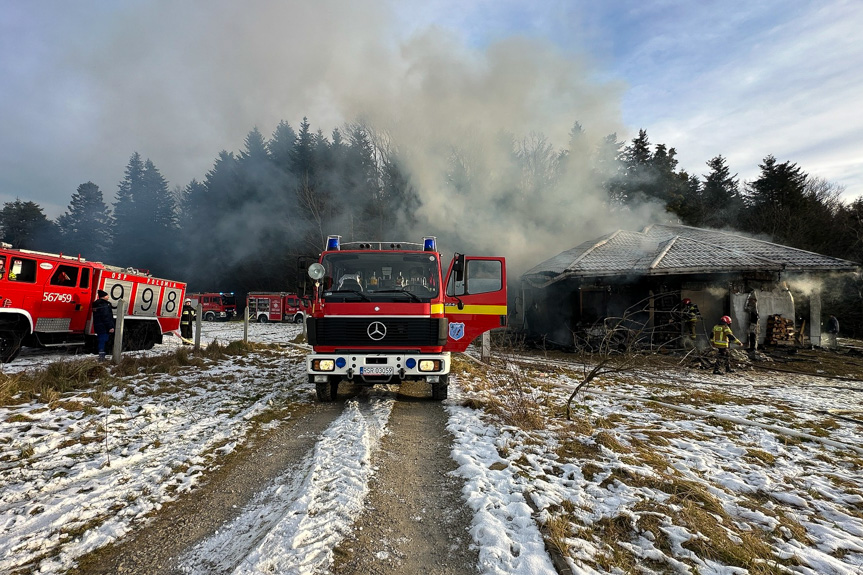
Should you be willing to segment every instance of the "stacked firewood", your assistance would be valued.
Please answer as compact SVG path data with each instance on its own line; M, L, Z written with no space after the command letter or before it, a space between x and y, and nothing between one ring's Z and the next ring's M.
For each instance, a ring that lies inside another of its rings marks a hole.
M773 345L780 344L788 344L794 342L794 320L784 318L780 315L776 314L768 317L765 343Z

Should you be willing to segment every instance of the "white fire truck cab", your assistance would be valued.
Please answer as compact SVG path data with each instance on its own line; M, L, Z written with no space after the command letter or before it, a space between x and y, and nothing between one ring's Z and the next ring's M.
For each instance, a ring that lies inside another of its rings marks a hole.
M358 385L393 384L409 379L430 382L432 398L441 401L447 397L452 352L463 352L476 337L489 330L506 326L507 312L506 267L504 257L475 257L455 254L444 276L435 237L425 237L422 244L399 242L341 243L340 236L330 236L318 262L309 266L308 272L315 285L312 309L307 319L307 337L314 350L307 358L307 373L320 401L335 401L340 382L347 380Z
M163 333L178 330L185 284L153 277L142 271L111 266L77 257L14 249L7 244L0 244L0 362L9 362L17 356L22 346L30 347L81 346L94 349L96 338L92 329L91 305L97 298L97 290L106 290L115 309L120 299L125 302L124 349L149 349L162 341Z

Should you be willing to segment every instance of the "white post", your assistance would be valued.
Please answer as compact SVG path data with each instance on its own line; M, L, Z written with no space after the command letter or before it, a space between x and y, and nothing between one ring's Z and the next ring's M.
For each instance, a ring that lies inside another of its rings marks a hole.
M195 351L199 351L200 347L200 340L202 321L202 303L199 302L196 308L196 319L195 326L196 324L194 343L194 347Z
M482 335L481 360L486 363L490 363L490 332L486 330Z
M122 345L124 329L125 302L122 298L117 301L117 311L115 325L114 339L112 356L112 360L115 365L119 363L121 359Z
M244 343L248 344L248 339L249 317L249 309L248 305L245 307L243 325L244 323L244 334L243 339Z

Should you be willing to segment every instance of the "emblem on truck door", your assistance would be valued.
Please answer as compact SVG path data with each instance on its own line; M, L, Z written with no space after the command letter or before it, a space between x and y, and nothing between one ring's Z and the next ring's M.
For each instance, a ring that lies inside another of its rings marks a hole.
M449 336L454 340L459 340L464 337L465 331L465 323L461 322L450 322L449 325Z
M367 329L367 334L371 339L375 341L379 341L383 339L386 335L387 330L385 325L382 322L377 321L370 323Z

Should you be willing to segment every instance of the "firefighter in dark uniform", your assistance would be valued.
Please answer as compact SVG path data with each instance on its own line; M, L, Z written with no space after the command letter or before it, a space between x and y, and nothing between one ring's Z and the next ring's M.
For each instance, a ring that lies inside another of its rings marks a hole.
M192 326L196 319L196 311L192 304L191 299L185 299L182 311L180 326L182 339L191 340L193 336L192 333Z
M96 299L91 306L93 317L93 329L97 337L97 349L100 362L106 360L106 345L111 335L115 330L115 321L113 315L113 307L108 298L109 294L102 290L98 290Z
M696 340L696 333L697 323L701 316L698 307L688 298L682 299L681 316L687 334L691 340Z

